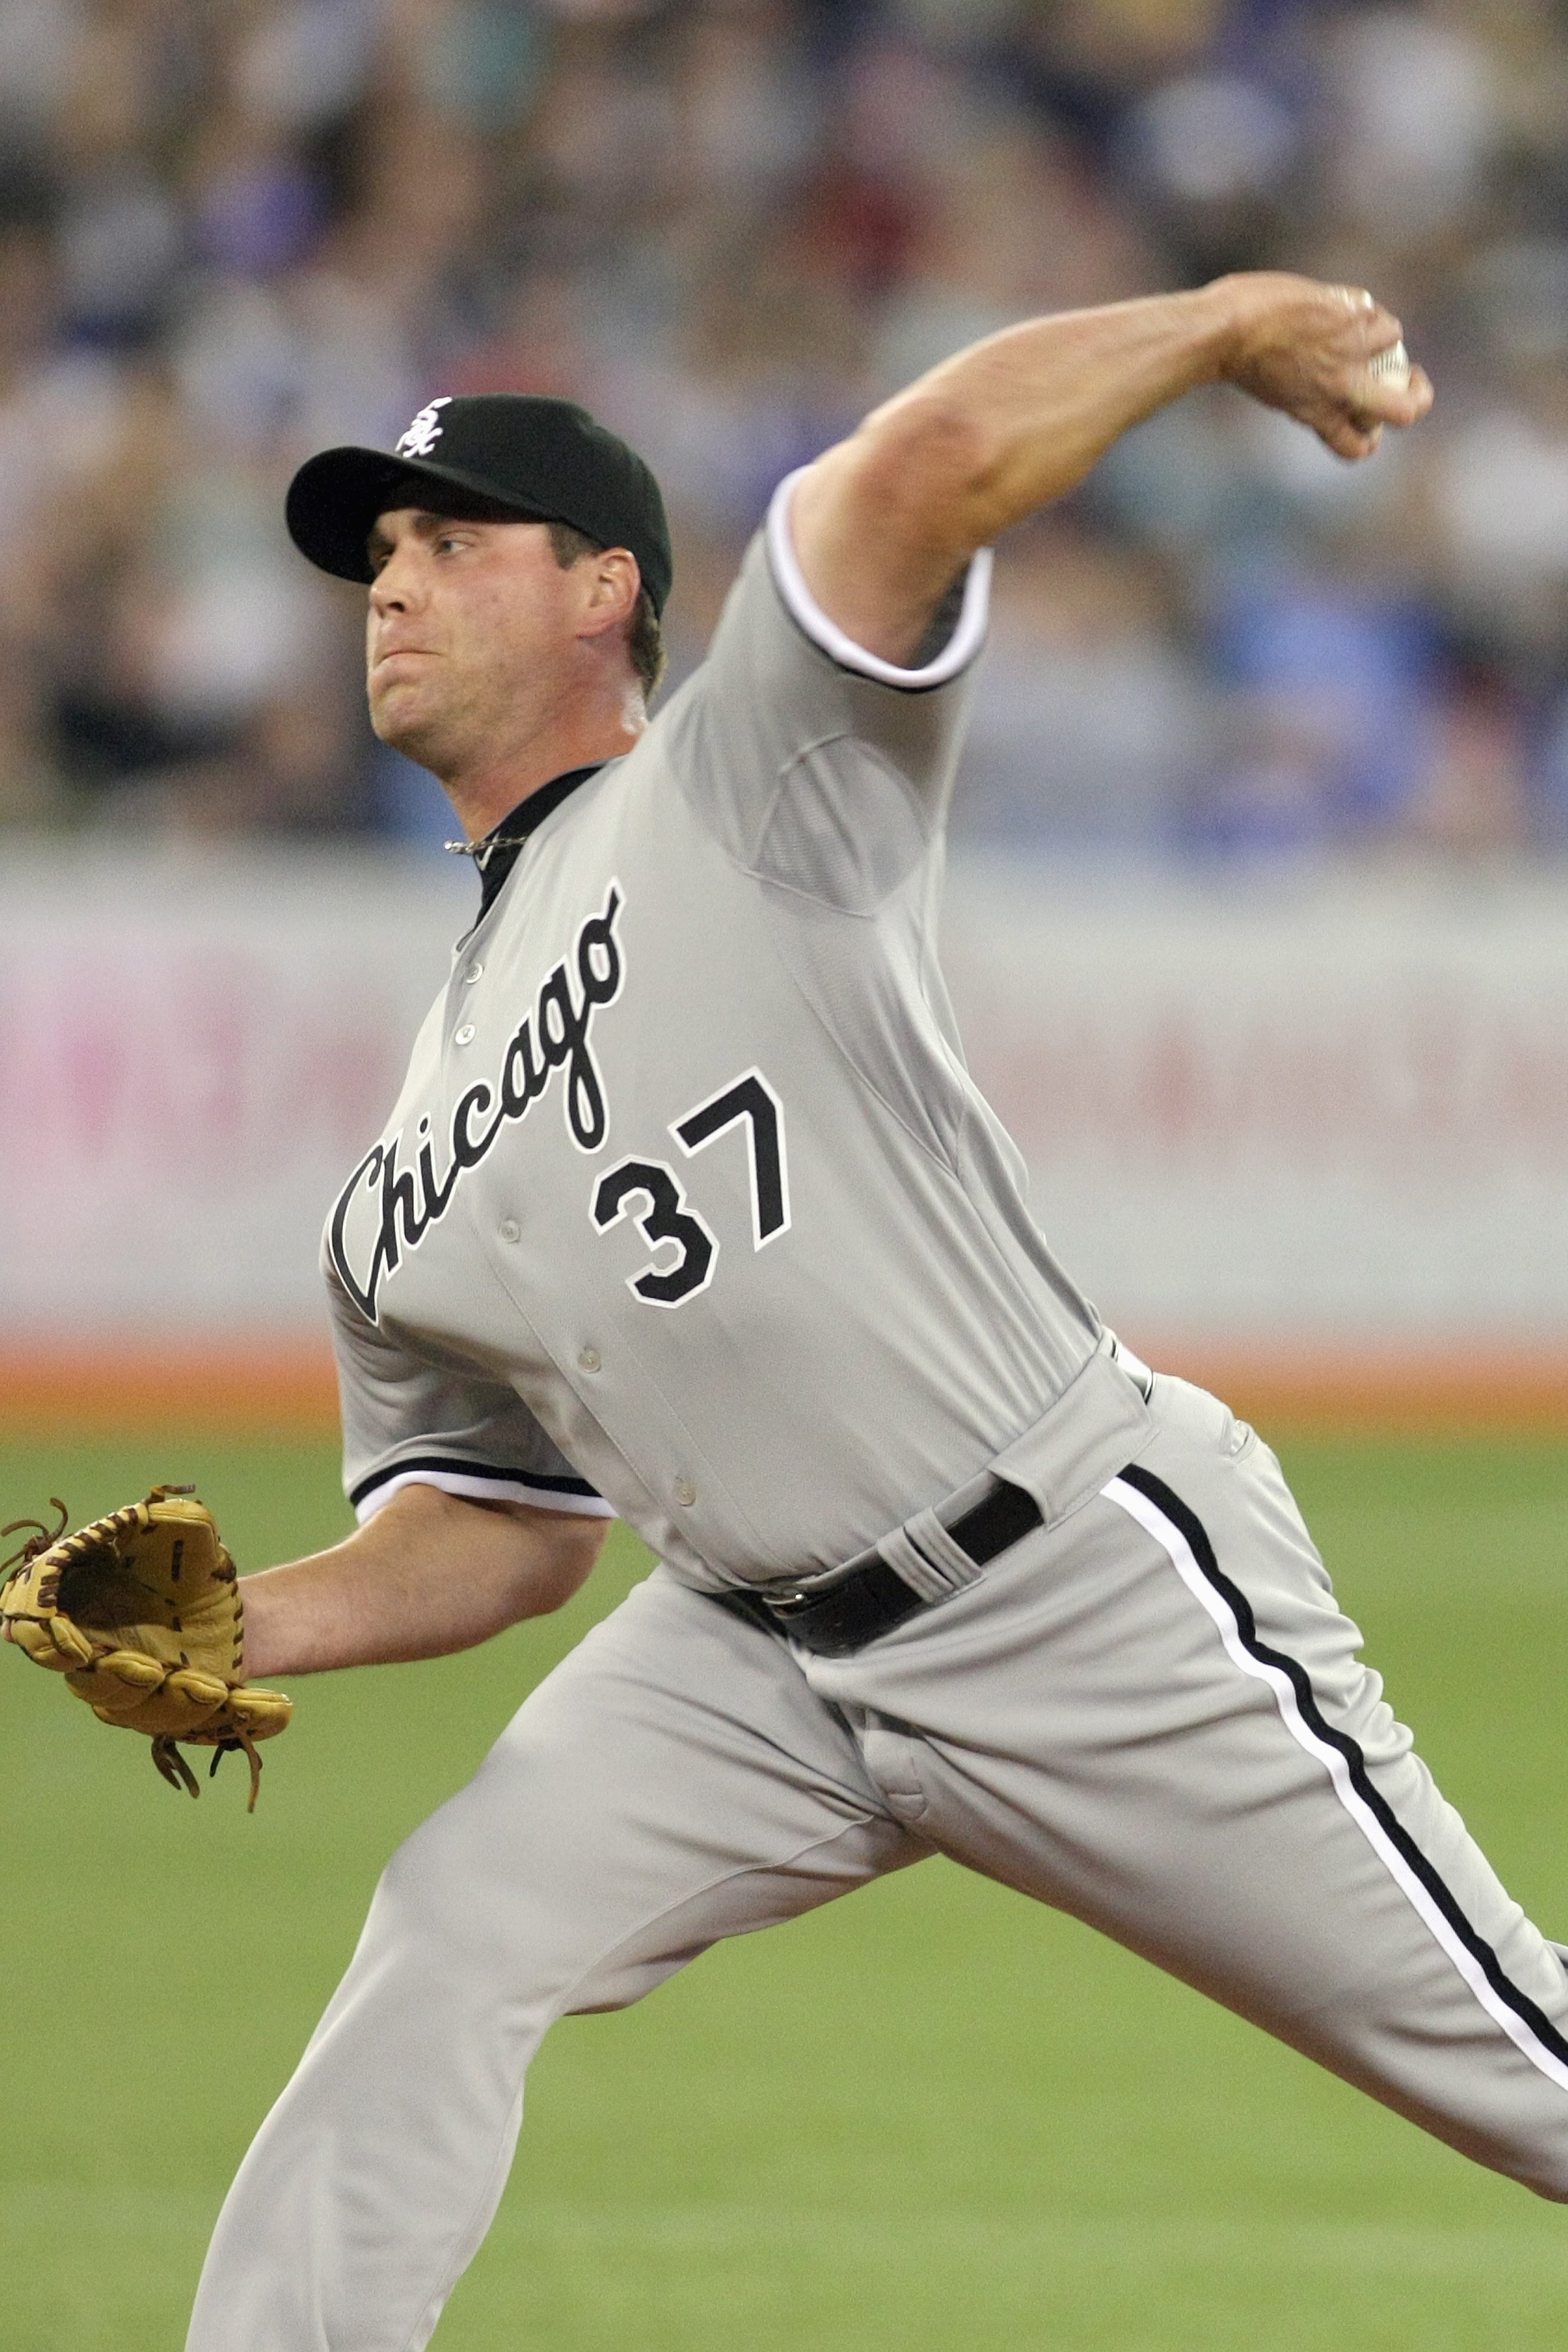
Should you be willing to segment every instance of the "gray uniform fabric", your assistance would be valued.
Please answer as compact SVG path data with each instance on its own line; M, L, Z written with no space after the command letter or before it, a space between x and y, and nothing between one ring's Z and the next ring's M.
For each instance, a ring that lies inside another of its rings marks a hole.
M628 760L584 788L539 830L426 1031L395 1124L402 1174L430 1122L434 1193L464 1089L495 1084L517 1024L617 887L616 947L573 1098L570 1055L411 1246L400 1226L383 1269L351 1186L335 1268L350 1484L370 1508L405 1475L604 1508L586 1481L660 1547L665 1563L531 1695L471 1783L413 1834L386 1871L348 1974L224 2206L197 2299L189 2352L417 2352L488 2225L510 2161L529 2055L556 2015L629 2002L719 1938L779 1921L937 1851L1077 1915L1233 2008L1482 2162L1568 2199L1568 1972L1499 1885L1382 1698L1268 1450L1217 1402L1173 1379L1135 1382L1027 1221L1008 1147L965 1076L930 954L942 799L957 735L954 686L917 693L848 674L776 550L794 618L757 550L725 615L711 664ZM993 1462L1036 1496L1045 1524L920 1614L850 1657L815 1657L723 1600L723 1588L843 1559L912 1518L941 1562L929 1508ZM591 1203L626 1156L663 1166L719 1248L677 1306L630 1289L646 1265L685 1278L690 1235L651 1249ZM787 1189L770 1181L742 1129L765 1121L765 1097L687 1152L679 1128L750 1072L763 1076L786 1127Z

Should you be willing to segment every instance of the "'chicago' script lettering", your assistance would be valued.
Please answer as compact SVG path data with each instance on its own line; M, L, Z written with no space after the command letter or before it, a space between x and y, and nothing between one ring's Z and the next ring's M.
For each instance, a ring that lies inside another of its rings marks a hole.
M557 963L542 981L534 1007L509 1040L496 1084L478 1083L463 1093L453 1110L442 1173L437 1173L428 1117L420 1118L413 1167L400 1166L401 1133L375 1146L356 1168L335 1204L329 1228L329 1248L335 1269L360 1311L374 1324L380 1285L447 1212L463 1173L483 1161L507 1123L521 1120L545 1092L555 1071L563 1070L563 1102L567 1130L581 1151L595 1152L605 1143L609 1125L602 1076L592 1050L590 1033L594 1013L618 997L625 964L614 927L623 901L618 884L612 884L602 912L586 919L578 929L572 958ZM367 1225L371 1241L368 1252L356 1246Z

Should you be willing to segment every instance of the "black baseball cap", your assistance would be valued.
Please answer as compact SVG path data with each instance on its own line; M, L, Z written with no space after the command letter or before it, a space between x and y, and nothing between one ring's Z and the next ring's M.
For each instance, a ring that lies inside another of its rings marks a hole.
M400 504L418 504L438 512L479 511L525 520L565 522L602 546L626 547L637 557L642 582L657 611L662 611L672 579L672 557L663 499L652 471L631 448L574 402L530 394L490 394L437 397L420 411L391 452L352 446L330 448L307 460L291 481L286 502L287 525L296 546L320 569L346 579L367 583L373 576L366 542L379 515Z

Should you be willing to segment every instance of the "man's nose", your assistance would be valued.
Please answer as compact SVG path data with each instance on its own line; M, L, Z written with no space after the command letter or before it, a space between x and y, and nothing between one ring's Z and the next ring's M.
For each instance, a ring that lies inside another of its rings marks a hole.
M413 568L395 551L377 573L369 587L372 611L379 616L406 612L416 599L417 590Z

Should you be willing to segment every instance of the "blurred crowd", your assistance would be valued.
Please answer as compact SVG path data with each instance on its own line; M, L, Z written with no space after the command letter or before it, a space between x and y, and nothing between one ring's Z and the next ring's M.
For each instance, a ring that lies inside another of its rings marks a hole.
M1565 0L1405 0L1394 6L1228 0L0 0L0 818L13 824L210 834L446 835L452 824L430 779L373 742L361 712L356 593L312 575L282 535L280 491L300 457L339 440L389 445L434 394L513 388L576 395L646 452L666 487L678 547L669 626L676 677L698 660L741 551L779 476L836 438L875 400L964 341L1016 318L1277 266L1376 289L1439 388L1432 420L1354 468L1225 387L1194 395L1128 436L1084 488L1000 551L995 615L955 833L1018 849L1270 860L1422 849L1471 859L1568 848L1568 16Z

